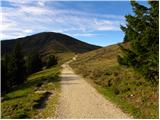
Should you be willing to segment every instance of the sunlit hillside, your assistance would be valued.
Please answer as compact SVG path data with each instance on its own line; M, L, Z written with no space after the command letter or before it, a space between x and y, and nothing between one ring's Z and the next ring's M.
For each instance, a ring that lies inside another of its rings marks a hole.
M125 111L129 111L129 113L135 117L142 118L158 118L158 87L153 86L146 80L140 75L134 71L133 70L132 68L128 68L124 66L118 64L117 59L117 55L121 54L120 46L116 45L112 45L104 48L103 48L89 52L83 54L79 54L76 61L70 64L75 71L75 72L81 75L89 80L89 82L93 82L99 92L103 94L106 98L110 99L116 103ZM127 44L124 46L128 46Z

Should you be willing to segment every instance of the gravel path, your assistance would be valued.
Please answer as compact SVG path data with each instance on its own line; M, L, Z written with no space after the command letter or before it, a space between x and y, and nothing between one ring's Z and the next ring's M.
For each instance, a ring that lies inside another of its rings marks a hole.
M62 65L63 69L61 75L61 79L62 79L61 83L62 87L61 95L59 101L59 105L57 106L56 115L57 113L56 118L100 118L129 118L131 117L125 114L118 108L109 101L107 100L101 95L89 84L82 78L74 73L70 66L67 63Z

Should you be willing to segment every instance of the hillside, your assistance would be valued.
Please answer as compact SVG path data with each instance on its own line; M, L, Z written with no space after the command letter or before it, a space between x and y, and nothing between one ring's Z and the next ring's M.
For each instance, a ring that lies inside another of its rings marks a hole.
M1 43L1 50L2 55L11 51L13 48L16 42L19 42L21 45L23 49L23 52L28 53L35 51L37 51L43 56L45 56L49 54L56 53L67 53L65 52L72 53L81 53L96 49L101 48L98 46L92 45L78 40L74 38L67 35L61 34L62 33L46 32L42 32L44 33L40 33L33 35L21 38L9 40L2 40Z
M134 116L134 118L158 118L158 87L153 85L146 80L145 81L144 77L137 73L132 69L124 66L120 66L117 61L117 55L121 54L120 46L116 45L112 45L100 49L87 52L83 54L79 54L77 58L74 62L70 64L73 69L74 69L76 73L80 74L84 77L102 94L108 99L114 102L126 112ZM126 43L125 46L129 46Z
M4 95L2 95L1 100L1 117L4 119L23 119L28 118L26 119L33 118L47 118L47 117L55 114L55 109L60 91L60 86L59 77L60 67L58 66L40 71L29 76L28 76L26 82L18 86L14 89L8 93Z

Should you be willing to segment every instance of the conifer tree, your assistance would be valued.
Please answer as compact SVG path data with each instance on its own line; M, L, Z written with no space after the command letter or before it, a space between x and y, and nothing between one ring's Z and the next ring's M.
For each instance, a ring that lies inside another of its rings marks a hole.
M10 56L6 55L1 59L1 87L2 93L6 91L10 88L10 83L8 77L9 79L8 72L8 67L9 57Z
M126 26L121 26L121 28L124 32L125 33L124 42L129 42L129 48L126 48L122 46L121 47L123 54L124 55L119 56L118 59L119 63L125 65L133 67L133 68L144 76L153 83L157 83L158 81L159 69L158 71L159 55L159 9L159 5L158 1L149 1L150 7L146 7L137 3L138 2L132 1L131 0L131 4L133 8L135 15L129 15L125 16L127 22Z
M26 78L26 69L25 65L24 56L23 56L21 47L19 43L16 43L15 47L12 54L11 53L10 62L8 64L8 68L9 66L8 70L10 78L12 82L12 84L20 84L24 82Z
M47 63L46 67L47 65L47 68L51 68L50 67L57 64L57 60L55 56L53 55L52 55L48 57Z
M31 74L37 72L41 70L43 66L42 61L39 54L35 52L33 53L32 53L28 56L27 63L27 68L28 74Z

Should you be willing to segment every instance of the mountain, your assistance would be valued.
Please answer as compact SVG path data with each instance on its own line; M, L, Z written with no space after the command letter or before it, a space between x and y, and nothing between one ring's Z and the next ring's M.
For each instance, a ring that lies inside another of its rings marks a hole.
M18 42L21 44L23 52L28 53L35 51L37 51L43 56L45 56L49 54L56 53L62 53L69 52L78 53L82 53L93 50L100 48L99 46L92 45L81 41L67 35L59 33L51 32L43 32L41 33L40 33L33 35L21 38L9 40L2 40L1 43L1 51L2 55L11 51L16 43Z

